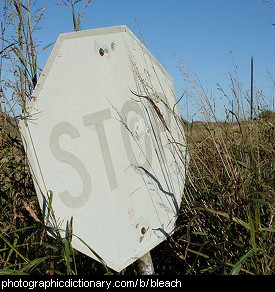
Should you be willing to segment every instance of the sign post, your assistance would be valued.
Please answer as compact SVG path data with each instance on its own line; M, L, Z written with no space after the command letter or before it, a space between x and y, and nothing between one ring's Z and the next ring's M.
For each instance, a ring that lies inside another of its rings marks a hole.
M148 252L137 260L138 271L140 275L154 275L154 268L150 252Z
M96 260L102 259L113 270L120 271L143 256L173 233L184 187L187 159L183 129L179 127L179 112L172 78L145 47L125 25L77 32L60 34L36 86L19 125L40 205L46 224L59 229L62 236L73 216L73 229L72 246L79 251ZM51 194L51 215L46 208Z

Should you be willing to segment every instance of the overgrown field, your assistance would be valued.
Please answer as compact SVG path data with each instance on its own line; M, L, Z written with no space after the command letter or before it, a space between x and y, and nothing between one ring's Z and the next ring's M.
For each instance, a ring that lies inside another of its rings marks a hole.
M262 119L237 123L204 123L185 126L190 156L190 165L180 213L177 220L177 228L173 236L162 243L151 251L156 273L177 275L210 273L219 274L241 273L256 274L274 274L274 218L275 178L274 117L270 119ZM43 222L15 120L2 113L1 117L0 154L0 258L0 274L76 274L80 275L114 273L99 263L72 249L69 244L69 238L55 240L47 235ZM121 273L128 274L136 274L137 270L134 263Z

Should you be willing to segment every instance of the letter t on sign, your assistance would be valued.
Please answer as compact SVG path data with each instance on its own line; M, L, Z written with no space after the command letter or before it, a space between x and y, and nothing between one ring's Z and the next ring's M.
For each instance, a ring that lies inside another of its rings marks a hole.
M95 125L101 150L108 180L111 191L112 190L118 187L118 186L114 169L113 163L111 157L108 141L107 140L105 128L103 122L107 120L110 120L112 117L110 109L106 109L95 113L83 116L83 120L84 124L85 127L93 125Z

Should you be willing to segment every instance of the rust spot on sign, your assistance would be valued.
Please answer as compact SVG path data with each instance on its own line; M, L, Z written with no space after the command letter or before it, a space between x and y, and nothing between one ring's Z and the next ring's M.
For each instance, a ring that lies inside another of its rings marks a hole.
M102 48L99 49L99 53L102 57L104 54L104 49Z
M146 231L146 228L144 227L142 227L141 231L142 235L145 235Z

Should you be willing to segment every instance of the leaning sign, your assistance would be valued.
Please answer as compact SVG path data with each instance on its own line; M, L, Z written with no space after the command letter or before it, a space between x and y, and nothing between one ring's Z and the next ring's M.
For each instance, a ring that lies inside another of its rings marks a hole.
M146 253L173 233L177 214L179 210L185 179L187 156L184 137L172 79L160 64L126 26L118 26L63 34L59 36L36 86L26 110L19 125L43 216L46 224L66 232L73 217L73 230L72 247L97 260L98 256L112 269L120 271Z

